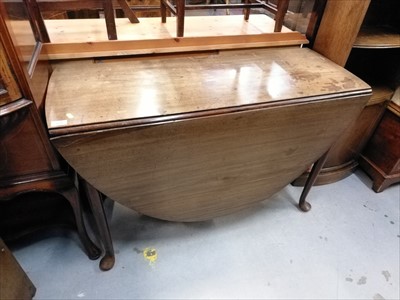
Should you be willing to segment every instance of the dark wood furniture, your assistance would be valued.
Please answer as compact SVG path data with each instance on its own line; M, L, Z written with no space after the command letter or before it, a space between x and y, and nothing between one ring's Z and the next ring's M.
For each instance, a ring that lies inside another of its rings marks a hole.
M373 180L373 185L372 187L375 192L381 192L387 187L395 183L400 182L400 90L399 90L388 106L378 126L360 156L359 162L361 167Z
M27 67L28 63L12 40L4 15L0 15L0 60L1 64L0 75L1 86L0 109L0 203L3 208L16 197L22 194L38 192L53 193L63 196L72 207L74 215L74 221L73 225L77 230L82 243L91 259L99 258L100 251L89 238L84 225L78 190L76 188L73 180L62 167L59 159L50 143L39 112L41 107L49 75L49 65L44 62L38 62L35 71L29 76ZM29 228L24 229L29 233ZM1 12L5 12L2 7Z
M36 292L36 288L26 274L10 251L5 244L1 238L0 239L0 299L32 299Z

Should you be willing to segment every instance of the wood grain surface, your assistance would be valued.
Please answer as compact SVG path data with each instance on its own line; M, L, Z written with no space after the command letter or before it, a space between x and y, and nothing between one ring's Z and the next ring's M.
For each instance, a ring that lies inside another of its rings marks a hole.
M328 0L325 8L324 13L314 44L313 49L330 59L341 66L345 65L363 21L367 10L370 4L371 0L354 0L348 1L332 0Z
M106 63L95 63L91 60L64 62L53 65L54 69L48 88L46 114L47 124L50 132L58 128L72 129L76 126L111 123L124 120L143 122L143 118L164 119L177 118L179 114L198 113L216 113L219 109L239 110L258 105L270 105L275 102L292 100L296 103L308 101L310 97L331 97L332 94L345 92L350 93L370 89L368 85L351 74L310 49L288 48L257 49L233 51L221 51L218 55L213 54L201 56L171 57L146 57L129 61L117 59Z
M242 15L220 16L191 16L185 17L185 38L176 38L176 17L170 17L166 23L161 23L161 18L140 18L140 23L133 24L126 18L119 18L115 19L118 41L108 41L106 27L103 19L79 19L57 20L46 20L45 22L52 43L45 44L43 48L48 59L64 59L114 55L115 56L150 53L156 53L194 51L216 49L232 49L274 46L299 45L309 43L304 35L298 32L292 31L285 27L282 28L282 32L274 32L275 21L266 15L253 14L248 22L244 20ZM31 31L28 23L20 21L11 21L12 25L19 38L18 42L23 46L26 42L26 37Z
M359 33L353 46L355 48L383 49L388 48L400 48L400 34L393 29L383 27L366 27L361 29Z
M222 52L218 55L199 57L148 59L94 64L90 62L65 62L57 65L50 81L46 110L52 141L63 157L91 184L112 199L141 213L161 219L180 221L201 221L240 210L267 198L292 181L327 150L365 105L371 93L370 87L346 71L308 49L281 48Z

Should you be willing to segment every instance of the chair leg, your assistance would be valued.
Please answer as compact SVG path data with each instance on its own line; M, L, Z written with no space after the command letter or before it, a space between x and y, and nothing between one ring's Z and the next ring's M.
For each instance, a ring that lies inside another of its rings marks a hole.
M277 12L275 18L275 25L274 32L281 32L283 25L284 18L288 9L289 5L289 0L278 0L277 7Z
M310 210L311 208L311 204L306 201L306 198L311 188L315 182L321 170L325 163L328 156L329 151L328 151L322 155L314 164L312 169L308 177L299 200L299 207L302 211L306 212Z
M177 20L177 37L183 37L184 35L184 26L185 8L185 0L176 0Z
M164 0L160 0L160 7L161 17L161 21L162 23L166 23L167 8L165 3Z
M134 13L130 8L126 1L127 0L118 0L118 2L122 9L125 15L130 21L132 23L139 23L139 21L135 14Z
M247 21L249 20L250 12L250 8L244 8L243 13L244 11L244 20ZM245 4L250 4L250 0L245 0Z
M230 9L226 9L226 15L230 15ZM228 5L230 4L230 0L225 0L225 4Z
M34 32L36 40L41 42L44 43L50 43L50 39L47 30L42 16L38 5L36 0L24 0L24 4L25 4L31 25L32 29Z
M116 23L115 25L114 11L112 3L112 0L103 0L103 4L104 14L107 30L108 38L110 40L117 40Z

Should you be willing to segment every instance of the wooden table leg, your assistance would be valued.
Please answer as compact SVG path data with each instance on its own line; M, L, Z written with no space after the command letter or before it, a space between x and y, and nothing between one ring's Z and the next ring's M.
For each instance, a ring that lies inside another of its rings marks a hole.
M75 218L78 235L87 252L90 259L94 260L100 257L101 252L99 248L92 242L87 233L86 228L84 224L82 208L80 203L79 194L77 190L74 186L70 185L63 189L56 190L57 193L61 195L66 199L67 199L71 206L72 207Z
M104 248L105 253L99 264L100 269L104 271L110 270L114 266L115 260L114 250L105 212L102 199L100 193L84 179L79 177L79 183L85 192L91 207L97 228L100 238Z
M299 207L302 211L306 212L310 210L311 208L311 204L306 201L306 198L311 188L315 182L322 168L326 161L329 151L329 150L321 156L314 164L310 173L308 177L299 200Z

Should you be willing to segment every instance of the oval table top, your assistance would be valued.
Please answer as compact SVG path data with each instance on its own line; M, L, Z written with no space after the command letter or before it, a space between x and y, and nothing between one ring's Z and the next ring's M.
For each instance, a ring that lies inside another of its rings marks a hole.
M273 105L278 102L291 100L296 103L311 101L313 97L331 97L336 94L357 92L371 89L368 85L347 71L312 50L295 47L282 47L278 48L223 51L211 54L180 56L150 56L128 59L114 59L102 61L85 60L65 61L54 64L54 71L50 79L46 101L46 120L51 135L61 129L60 133L76 130L83 130L82 126L97 124L101 128L107 124L121 121L134 120L140 122L175 119L194 114L203 114L218 113L220 109L233 111L249 109L262 105Z

